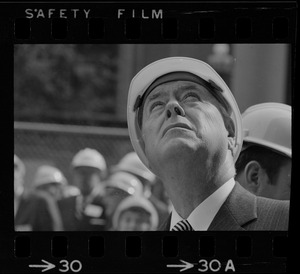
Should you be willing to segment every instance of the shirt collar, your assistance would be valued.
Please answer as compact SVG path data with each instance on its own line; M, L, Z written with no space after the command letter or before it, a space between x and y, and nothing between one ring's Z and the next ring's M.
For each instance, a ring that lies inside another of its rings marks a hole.
M194 230L204 230L206 231L217 213L231 192L235 184L234 178L231 178L208 197L200 204L193 210L187 219L189 223L190 223ZM173 208L171 217L170 230L180 221L184 219L178 214L174 208Z

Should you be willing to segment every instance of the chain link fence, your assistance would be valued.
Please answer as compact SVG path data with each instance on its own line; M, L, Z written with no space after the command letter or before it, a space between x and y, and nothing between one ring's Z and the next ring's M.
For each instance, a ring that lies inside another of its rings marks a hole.
M133 150L129 137L127 128L114 128L64 125L37 123L14 122L14 153L24 162L26 169L25 184L25 188L29 188L32 183L34 174L36 170L40 165L45 164L53 165L61 170L64 174L71 184L70 164L74 155L80 150L89 147L97 150L103 155L106 160L108 167L115 165L124 155Z

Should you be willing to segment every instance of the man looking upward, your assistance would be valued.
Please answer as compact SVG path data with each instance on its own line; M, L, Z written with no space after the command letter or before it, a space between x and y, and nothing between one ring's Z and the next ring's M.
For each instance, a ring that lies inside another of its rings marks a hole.
M234 180L235 172L234 164L239 154L242 144L242 120L237 104L231 92L223 80L210 66L203 62L195 59L183 57L172 57L160 60L149 65L139 72L133 79L129 89L127 114L130 137L135 150L145 165L162 180L174 207L169 219L161 229L168 230L287 230L289 202L278 201L264 198L259 198L247 191Z

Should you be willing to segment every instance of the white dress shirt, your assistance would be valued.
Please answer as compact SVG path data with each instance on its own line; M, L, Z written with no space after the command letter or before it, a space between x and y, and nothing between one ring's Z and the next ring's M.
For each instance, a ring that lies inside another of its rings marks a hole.
M207 198L193 210L187 219L195 231L206 231L210 225L215 216L231 192L235 184L234 178L231 178ZM173 208L171 217L170 230L180 221L184 219L178 214L174 208Z

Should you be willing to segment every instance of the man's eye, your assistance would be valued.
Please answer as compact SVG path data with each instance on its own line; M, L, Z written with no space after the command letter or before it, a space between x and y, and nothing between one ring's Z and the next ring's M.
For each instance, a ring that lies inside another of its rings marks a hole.
M192 92L189 92L191 93L186 93L188 94L184 95L183 100L190 99L191 99L194 100L192 99L200 100L200 97L196 94Z
M150 111L152 111L157 107L163 105L163 103L159 101L155 102L150 106Z

